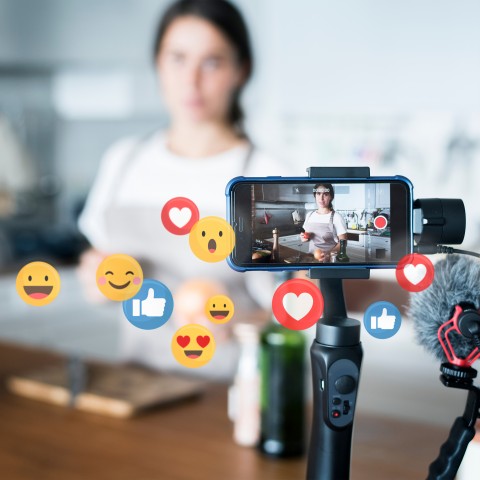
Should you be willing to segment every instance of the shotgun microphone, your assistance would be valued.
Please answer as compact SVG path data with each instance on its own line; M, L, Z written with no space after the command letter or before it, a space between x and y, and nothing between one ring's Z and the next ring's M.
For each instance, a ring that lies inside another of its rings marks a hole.
M418 342L443 362L447 362L460 367L469 367L480 355L480 261L467 257L453 254L438 262L435 266L434 280L429 288L411 296L410 301L409 314L413 320Z
M475 435L475 424L480 416L480 389L473 384L478 372L471 366L480 356L480 261L457 255L450 255L436 264L434 280L429 288L411 296L409 313L413 320L419 343L432 353L442 362L440 381L448 387L467 390L468 394L464 412L462 416L455 419L448 438L442 446L436 460L430 465L427 480L454 480L469 443Z

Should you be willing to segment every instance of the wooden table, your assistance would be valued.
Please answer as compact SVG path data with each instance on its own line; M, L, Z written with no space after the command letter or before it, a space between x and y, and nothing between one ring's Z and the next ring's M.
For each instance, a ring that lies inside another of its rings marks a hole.
M2 380L0 391L0 478L7 480L25 479L46 480L124 479L147 480L289 480L305 478L306 457L293 460L273 460L262 457L256 450L235 445L232 440L232 426L226 415L226 386L212 384L201 398L149 412L130 420L120 420L83 413L13 396L6 391ZM440 428L368 416L359 413L357 418L354 442L351 479L356 480L408 480L425 478L429 464L436 456L440 445L448 433ZM3 380L5 375L60 360L56 356L45 352L0 344L0 375Z

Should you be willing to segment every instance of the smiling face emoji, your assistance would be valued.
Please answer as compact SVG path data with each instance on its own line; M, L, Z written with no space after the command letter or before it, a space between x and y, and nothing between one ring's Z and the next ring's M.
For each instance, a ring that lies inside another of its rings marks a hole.
M16 281L16 288L19 295L27 304L35 306L42 306L51 303L57 296L60 290L60 278L56 269L48 263L42 262L31 262L23 267L18 273Z
M230 224L220 217L209 216L202 219L197 222L190 231L189 242L191 249L196 256L200 259L207 262L218 262L224 260L232 252L235 242L235 234Z
M216 345L213 335L207 328L197 324L190 324L182 327L174 334L171 346L173 354L178 363L189 368L198 368L208 363L212 358L214 354Z
M232 317L234 313L234 305L231 299L224 295L217 295L210 298L207 302L205 308L205 312L208 319L214 323L219 324L223 324L228 322Z
M124 301L129 299L136 295L142 286L143 278L143 272L139 263L133 258L127 255L121 254L116 254L107 257L102 261L97 270L96 277L97 285L102 294L111 300L118 301Z

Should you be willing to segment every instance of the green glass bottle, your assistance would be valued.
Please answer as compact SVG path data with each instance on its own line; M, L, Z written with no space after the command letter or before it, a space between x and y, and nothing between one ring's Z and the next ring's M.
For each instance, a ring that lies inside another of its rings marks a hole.
M336 261L339 262L346 263L350 261L350 260L346 252L347 241L345 239L341 239L340 242L340 249L338 255L337 253Z
M261 333L260 340L261 403L261 428L259 446L260 451L270 456L279 457L287 457L301 455L305 450L305 349L306 341L303 332L286 329L274 319Z

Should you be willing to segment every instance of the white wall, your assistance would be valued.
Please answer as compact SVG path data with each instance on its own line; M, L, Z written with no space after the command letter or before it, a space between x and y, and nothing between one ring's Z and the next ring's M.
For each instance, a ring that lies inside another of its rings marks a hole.
M465 247L480 248L480 206L477 201L476 180L480 172L480 30L477 25L480 14L480 3L472 0L457 2L442 0L387 2L380 0L348 0L333 2L318 0L298 2L265 0L260 3L254 25L262 58L250 111L250 130L259 144L274 155L285 159L295 174L303 175L306 167L340 165L369 166L373 175L404 175L411 179L415 188L415 198L434 197L463 198L467 211L467 229Z
M264 69L269 89L265 91L268 106L280 113L359 112L410 112L422 109L434 109L469 112L480 108L480 32L477 21L480 17L480 3L473 0L454 2L447 0L408 0L400 2L386 2L382 0L345 0L341 1L313 0L300 2L264 0L269 6L262 9L264 15L262 31L267 64Z

